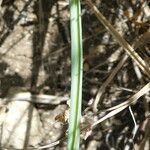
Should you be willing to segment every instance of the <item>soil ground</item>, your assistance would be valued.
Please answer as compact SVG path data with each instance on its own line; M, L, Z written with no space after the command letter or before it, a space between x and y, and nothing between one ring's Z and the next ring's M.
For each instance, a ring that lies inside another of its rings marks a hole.
M17 87L22 93L22 89L36 95L49 95L61 97L69 97L70 93L71 74L70 47L70 31L69 8L68 0L2 0L0 8L0 93L1 101L7 97L12 89ZM84 50L84 66L83 89L83 103L82 112L83 118L87 124L92 121L93 123L98 120L106 114L105 110L123 102L140 90L149 80L147 76L141 71L134 61L129 57L111 82L106 88L97 107L99 113L93 113L93 102L100 88L123 57L125 52L111 35L98 20L88 5L83 0L82 5L83 48ZM149 107L150 93L145 93L135 104L131 106L131 111L127 108L116 115L100 124L88 135L88 131L82 132L81 149L85 150L108 149L122 150L139 149L143 146L147 150L150 148L148 140L150 137L145 133L150 132L147 128L149 124ZM150 15L149 0L115 0L109 1L99 0L95 0L94 3L102 13L126 41L135 46L137 52L148 65L150 65L150 53L149 46L150 38L149 27ZM39 129L42 134L36 135L40 137L37 140L34 136L30 139L36 142L30 143L34 147L39 147L56 141L61 139L61 143L46 149L66 149L66 140L62 139L67 133L67 122L63 117L68 107L67 101L59 101L58 103L40 104L35 102L33 105L33 111L36 117L40 117L34 122L39 125ZM6 114L12 107L5 104L7 110L0 112ZM17 147L10 142L6 147L10 149ZM132 114L133 112L138 130L134 132L135 126ZM22 107L22 105L14 104L13 107Z

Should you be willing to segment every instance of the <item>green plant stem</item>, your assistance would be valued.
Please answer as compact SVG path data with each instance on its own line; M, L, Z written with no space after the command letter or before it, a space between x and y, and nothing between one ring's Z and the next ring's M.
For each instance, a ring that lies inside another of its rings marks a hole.
M82 38L81 19L81 14L80 1L78 0L70 0L70 11L71 29L71 97L70 106L69 125L68 146L68 150L79 150L80 136L80 118L81 114L82 96L82 69L83 64L82 51Z

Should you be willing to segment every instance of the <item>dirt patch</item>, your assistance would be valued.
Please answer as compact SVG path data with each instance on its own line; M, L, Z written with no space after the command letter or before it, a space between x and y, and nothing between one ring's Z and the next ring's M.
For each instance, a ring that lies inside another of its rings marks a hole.
M70 64L70 37L69 4L66 0L15 0L8 0L6 1L1 1L0 16L0 87L1 107L7 109L1 109L0 118L6 117L14 109L22 106L13 106L13 109L8 106L11 104L6 104L6 98L12 99L9 95L9 91L13 88L19 87L20 91L16 90L13 94L13 99L18 98L18 94L28 95L28 100L24 99L29 105L31 102L38 118L36 124L41 125L42 135L37 135L38 139L35 143L29 142L30 146L39 147L47 144L54 149L66 149L67 123L64 118L65 114L68 109L68 103L66 99L62 100L64 96L69 98L70 92L71 73ZM129 57L121 68L118 72L110 84L106 88L102 95L101 100L97 106L99 112L95 114L92 109L94 100L100 87L101 87L113 70L121 60L125 52L111 35L100 23L94 14L84 1L82 3L82 16L84 60L83 95L83 105L82 110L83 120L87 120L82 124L89 122L96 122L102 117L107 114L106 109L121 103L125 101L143 87L150 80ZM135 127L131 113L128 108L110 119L103 122L89 133L89 123L82 133L81 149L133 149L133 147L140 147L140 143L143 139L147 138L144 134L146 126L149 122L147 117L149 113L149 93L145 94L132 108L132 109L138 128L136 135L134 131ZM149 16L149 2L141 0L139 1L132 0L128 1L105 1L101 0L94 3L107 19L115 28L130 44L135 46L137 52L145 61L149 63L150 54L149 49ZM52 96L51 98L61 97L61 100L56 103L43 104L42 102L36 101L35 95L42 95L43 102L47 96ZM60 143L53 146L49 143L56 141L60 139ZM11 142L10 146L17 147ZM35 101L32 104L31 99ZM1 125L6 123L2 121ZM33 96L29 97L32 92Z

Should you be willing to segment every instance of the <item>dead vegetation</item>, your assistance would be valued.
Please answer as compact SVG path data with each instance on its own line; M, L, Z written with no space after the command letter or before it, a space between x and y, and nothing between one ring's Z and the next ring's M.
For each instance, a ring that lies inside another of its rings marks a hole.
M69 2L65 0L0 0L0 93L0 142L1 149L66 149L68 120L68 102L70 93L70 34L69 11ZM150 52L149 48L150 44L150 32L149 28L150 16L149 0L116 0L112 1L96 0L91 2L90 0L84 0L82 3L82 16L84 59L83 92L83 98L81 127L81 149L86 150L107 149L128 150L133 149L146 150L150 150L150 133L149 129L150 121L149 113L150 89Z

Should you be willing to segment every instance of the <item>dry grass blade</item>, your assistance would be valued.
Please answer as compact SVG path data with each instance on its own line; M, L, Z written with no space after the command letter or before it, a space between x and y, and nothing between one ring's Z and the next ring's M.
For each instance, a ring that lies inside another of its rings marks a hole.
M144 86L140 91L135 94L130 98L126 101L116 106L112 107L106 110L108 111L112 111L110 112L99 120L92 125L92 127L94 127L98 124L107 119L115 115L123 110L132 104L136 102L139 98L145 94L150 91L150 82Z
M106 110L109 111L116 109L120 107L128 105L126 106L130 106L129 105L136 102L139 98L145 94L150 91L150 82L144 86L140 91L135 94L130 98L126 101L120 104L115 106L108 109Z
M117 73L121 68L125 61L126 61L128 57L127 55L123 57L123 58L118 64L107 79L103 84L100 89L99 89L93 104L93 111L96 112L97 112L97 106L103 93L105 90L105 89L108 85L113 79ZM133 47L136 49L142 45L147 44L145 43L149 43L149 40L150 32L148 31L146 32L139 38L134 42Z
M99 89L97 93L96 97L93 103L93 111L95 112L99 111L97 109L97 106L99 102L101 99L102 95L105 91L106 88L113 79L117 73L121 68L125 62L128 58L128 56L126 55L124 55L120 62L118 64L114 69L107 79L102 85ZM144 45L150 42L150 30L149 30L146 32L141 36L135 40L132 46L134 47L134 49L140 48L139 47ZM113 28L109 23L109 22L106 21L108 20L105 20L108 25L111 26L112 32L116 32L114 33L119 35L116 36L120 36L119 38L121 37ZM95 9L95 6L89 1L88 0L88 4L92 7L94 7L93 9ZM136 52L132 50L133 51L133 53L137 54L138 57L136 58L140 58L140 60L142 59ZM129 45L126 41L122 38L124 42L128 45ZM147 64L146 67L147 65L146 69L150 67ZM142 61L145 65L145 62L143 60ZM148 77L150 76L148 73ZM103 17L102 14L101 17ZM132 49L132 47L130 48ZM108 29L109 31L109 28Z
M104 25L107 30L113 35L118 42L124 49L128 54L137 64L141 69L149 78L150 80L150 68L148 64L146 64L146 63L135 51L130 44L127 43L125 39L120 36L120 35L114 28L106 19L99 11L95 5L89 0L87 0L88 5L90 6L100 22Z
M66 97L60 96L51 95L43 94L34 94L34 95L29 92L30 91L25 91L27 90L21 87L12 87L9 91L7 97L3 99L4 104L12 101L27 101L33 103L42 104L46 104L57 105L61 103L62 102L69 100L69 97L65 96Z
M126 53L117 65L113 70L112 72L106 80L101 86L98 91L95 99L93 105L93 111L95 112L99 111L97 109L97 106L101 99L102 95L105 91L106 88L110 83L118 72L122 67L124 63L125 63L128 58L128 54L127 56ZM150 30L149 30L146 32L141 36L135 40L132 46L134 47L134 49L140 48L139 47L144 45L150 42Z
M102 95L104 92L106 88L113 79L117 73L121 68L126 60L127 60L128 56L126 55L124 55L120 62L118 64L114 69L107 79L102 85L98 91L98 92L94 101L93 106L93 111L95 112L99 111L97 109L97 106L100 100Z
M57 141L56 141L52 143L42 146L35 148L39 150L50 148L51 148L61 143L61 141L59 140Z
M96 127L95 126L109 118L111 118L113 116L117 114L129 106L123 106L119 108L110 112L106 115L97 121L92 125L92 128Z

